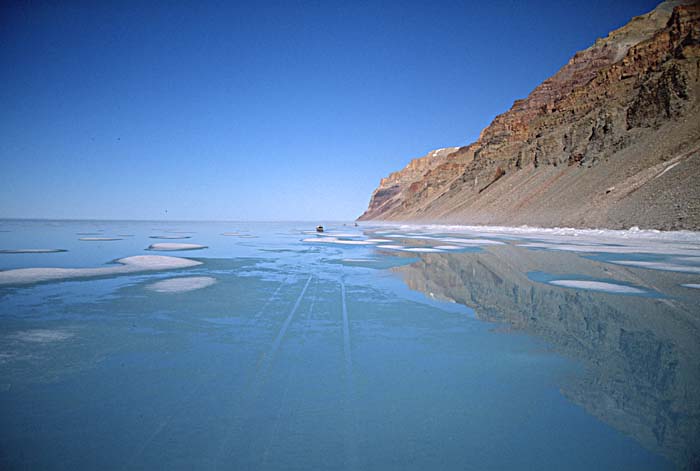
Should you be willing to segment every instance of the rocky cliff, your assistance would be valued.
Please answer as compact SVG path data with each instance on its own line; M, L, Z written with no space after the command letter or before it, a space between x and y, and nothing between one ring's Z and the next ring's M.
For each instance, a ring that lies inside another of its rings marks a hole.
M651 12L636 18L572 58L558 73L543 82L525 99L516 101L509 111L496 117L475 142L464 147L440 149L410 163L406 168L382 180L360 220L391 220L452 223L626 228L633 225L666 229L700 229L700 59L700 1L673 0L664 2Z

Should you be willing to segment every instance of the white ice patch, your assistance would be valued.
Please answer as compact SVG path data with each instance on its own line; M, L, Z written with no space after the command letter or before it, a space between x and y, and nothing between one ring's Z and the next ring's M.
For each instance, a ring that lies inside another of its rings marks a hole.
M690 246L683 244L628 245L612 245L590 244L556 243L534 243L529 243L519 244L520 247L533 248L539 248L549 250L588 253L609 253L632 254L658 254L681 255L690 255L697 254L698 250Z
M700 289L700 284L682 284L681 286L688 288L696 289Z
M161 293L182 293L204 288L212 285L217 282L215 278L204 276L199 276L197 277L180 277L163 280L147 285L146 288L153 291Z
M624 294L642 294L646 292L641 289L625 285L606 282L581 280L554 280L549 282L551 284L562 287L606 292Z
M81 241L113 241L122 240L121 238L113 237L82 237L78 239Z
M97 268L25 268L0 271L0 285L22 284L78 278L118 275L140 272L164 270L185 268L200 265L201 262L184 258L156 255L139 255L120 259L115 262L119 264Z
M409 248L404 248L401 250L408 252L429 253L440 253L444 252L444 251L437 248L427 247L413 247Z
M334 237L324 237L322 238L311 238L303 239L303 242L312 243L326 243L331 244L354 245L374 245L374 242L370 242L366 240L344 240L338 239Z
M434 246L435 249L446 250L458 250L465 249L465 246L445 245Z
M51 253L66 252L66 249L1 249L0 254L32 254Z
M679 265L670 263L658 262L627 260L617 260L609 262L616 264L635 267L658 270L678 272L689 273L700 273L700 267L696 266Z
M191 250L195 250L207 248L207 246L197 244L179 243L157 243L149 246L147 250L162 251L170 251Z
M59 330L39 329L32 329L30 330L21 331L11 335L15 339L23 342L38 343L48 343L66 340L67 339L73 337L72 333Z

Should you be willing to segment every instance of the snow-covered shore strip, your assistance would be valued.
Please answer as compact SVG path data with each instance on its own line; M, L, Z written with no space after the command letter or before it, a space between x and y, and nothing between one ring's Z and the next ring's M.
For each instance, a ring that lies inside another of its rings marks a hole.
M156 255L141 255L128 257L116 260L116 264L98 268L25 268L0 271L0 286L5 285L25 284L49 281L55 281L67 279L119 275L143 272L178 269L199 266L202 262L184 258Z
M589 238L594 240L609 239L638 240L669 241L687 243L700 244L700 232L690 231L662 231L650 229L641 229L634 227L625 230L605 229L588 229L559 227L549 228L526 226L511 227L507 226L450 225L436 224L402 224L387 222L373 222L365 224L363 229L384 228L408 232L418 232L426 234L461 234L473 236L514 236L520 238L532 238L541 239L548 236L562 237Z

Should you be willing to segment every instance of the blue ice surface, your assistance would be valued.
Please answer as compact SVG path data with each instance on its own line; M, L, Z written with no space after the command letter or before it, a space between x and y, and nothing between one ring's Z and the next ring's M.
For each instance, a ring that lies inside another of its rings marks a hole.
M54 221L1 221L0 248L64 248L67 252L47 254L0 254L0 269L27 267L95 267L125 256L144 254L151 235L188 232L187 242L209 246L196 252L162 252L166 255L194 258L204 263L189 269L5 287L0 287L0 463L2 469L422 469L663 469L673 466L666 457L567 398L561 389L583 374L579 359L558 353L542 338L516 329L503 332L497 324L480 320L473 307L420 292L396 270L418 260L450 262L452 257L478 254L391 254L374 247L304 243L315 223L257 223ZM157 293L148 288L155 281L188 276L213 276L217 283L202 289L178 293ZM80 232L132 235L119 241L79 242ZM364 231L338 222L326 230ZM370 260L369 266L343 260ZM235 231L247 237L221 235Z

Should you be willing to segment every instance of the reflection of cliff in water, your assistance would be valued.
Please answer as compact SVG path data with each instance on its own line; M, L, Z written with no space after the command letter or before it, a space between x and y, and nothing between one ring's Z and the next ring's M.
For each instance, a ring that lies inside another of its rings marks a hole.
M480 319L505 323L545 339L557 349L581 362L586 370L583 376L562 386L563 393L596 417L632 436L647 448L666 456L681 467L695 469L700 467L700 321L698 292L678 285L690 282L688 275L660 271L629 269L594 261L569 253L537 252L506 246L479 253L445 254L424 254L416 264L393 269L401 274L410 288L472 307ZM574 274L597 278L613 279L652 289L665 295L659 298L620 295L562 288L533 281L526 275L530 272L544 272L556 274Z

